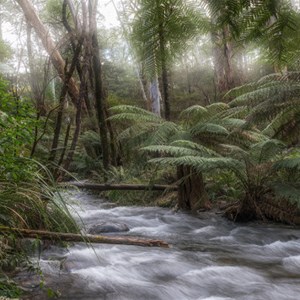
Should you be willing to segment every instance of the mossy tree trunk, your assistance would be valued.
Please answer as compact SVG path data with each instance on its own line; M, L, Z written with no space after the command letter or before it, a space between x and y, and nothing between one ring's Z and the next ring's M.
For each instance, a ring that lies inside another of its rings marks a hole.
M201 173L197 173L190 167L185 166L181 166L177 168L177 176L180 181L178 191L178 205L180 209L187 210L195 211L199 209L209 209L211 205L210 206L210 201L207 193L205 187L203 176Z
M164 13L163 8L160 8L160 6L159 1L155 1L158 9L158 16L159 20L158 21L159 47L161 66L161 73L162 89L163 95L164 111L165 119L169 121L170 119L170 102L169 85L168 74L167 63L167 59L166 42L165 37L166 31L164 27Z

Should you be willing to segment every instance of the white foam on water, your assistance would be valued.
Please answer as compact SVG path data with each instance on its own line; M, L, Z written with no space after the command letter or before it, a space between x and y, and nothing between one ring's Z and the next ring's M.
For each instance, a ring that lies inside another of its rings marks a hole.
M211 226L207 226L194 230L193 229L193 233L197 234L202 233L212 233L216 231L218 229L214 226L213 226L209 225Z
M283 258L282 262L283 266L286 270L296 274L299 274L300 276L300 255L296 256L292 256L284 258Z
M236 239L232 236L217 236L219 237L210 238L211 241L218 241L225 242L229 242L231 243L236 241Z

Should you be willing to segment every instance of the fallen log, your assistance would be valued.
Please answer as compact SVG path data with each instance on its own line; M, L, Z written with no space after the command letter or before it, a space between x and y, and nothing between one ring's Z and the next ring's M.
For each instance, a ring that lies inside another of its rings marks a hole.
M60 186L65 186L70 187L74 186L80 188L94 190L100 191L113 190L172 190L170 191L178 190L178 186L174 185L159 185L153 184L155 185L137 184L95 184L89 183L73 182L71 183L61 183Z
M76 234L70 233L66 233L52 232L39 230L23 229L0 226L0 234L4 235L8 233L12 233L16 235L21 238L31 238L35 239L57 241L74 242L97 243L110 244L131 245L147 247L158 247L169 248L169 244L161 240L147 239L143 239L135 237L123 237L109 236L87 235Z

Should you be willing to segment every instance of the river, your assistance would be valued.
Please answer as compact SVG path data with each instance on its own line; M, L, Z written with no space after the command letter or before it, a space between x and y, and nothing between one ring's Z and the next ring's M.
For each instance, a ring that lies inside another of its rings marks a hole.
M281 225L252 223L247 225L235 224L213 213L205 213L194 215L174 212L168 209L153 207L116 207L101 199L83 192L67 194L73 210L78 212L77 220L84 223L86 228L104 221L110 221L127 224L131 230L121 235L126 235L162 239L171 244L171 249L157 248L146 248L134 246L94 244L91 248L82 243L75 244L67 249L53 245L43 252L40 264L47 284L54 290L59 290L61 299L149 300L178 300L193 299L219 300L223 299L258 300L300 300L300 233L299 229ZM32 291L30 299L48 299L36 290Z

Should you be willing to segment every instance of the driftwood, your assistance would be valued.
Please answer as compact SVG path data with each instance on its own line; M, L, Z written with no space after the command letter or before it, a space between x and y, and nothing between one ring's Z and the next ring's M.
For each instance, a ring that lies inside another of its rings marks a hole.
M133 237L125 237L107 236L89 235L85 235L69 233L64 233L44 231L40 230L22 229L0 226L0 235L4 235L8 233L12 233L22 238L31 238L36 239L57 241L76 242L96 243L111 244L131 245L147 247L158 247L169 248L169 244L164 241L160 240L148 239L144 239Z
M178 186L174 185L155 185L135 184L95 184L89 183L74 182L70 183L62 183L59 185L70 187L74 186L80 188L94 190L100 191L115 190L172 190L170 191L178 190Z

